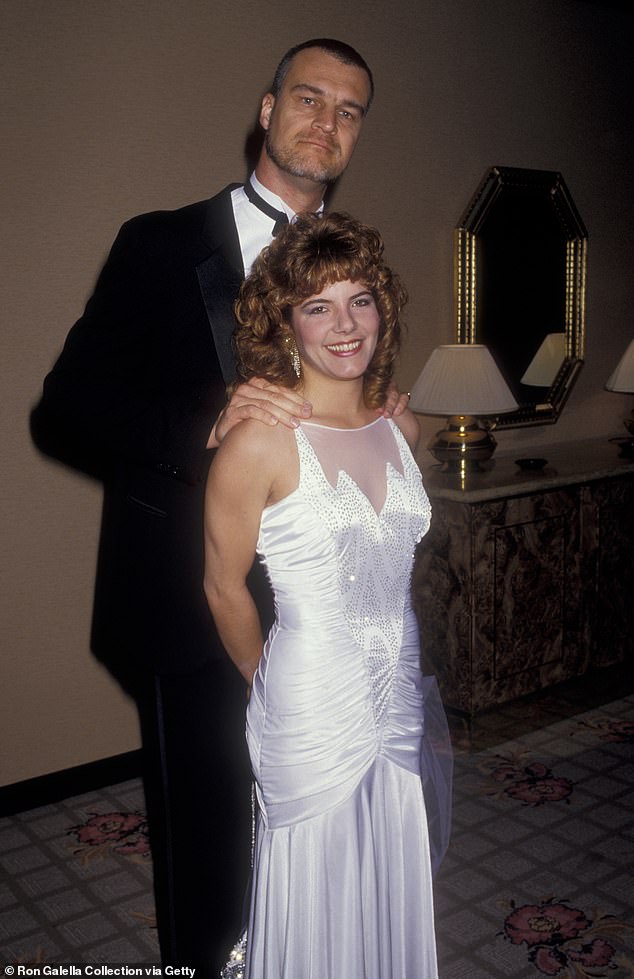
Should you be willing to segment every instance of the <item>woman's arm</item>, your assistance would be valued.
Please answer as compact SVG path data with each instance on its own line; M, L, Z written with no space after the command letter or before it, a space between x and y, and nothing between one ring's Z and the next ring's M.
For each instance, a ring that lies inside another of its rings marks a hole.
M256 420L246 420L228 434L216 454L209 473L205 501L205 592L221 639L228 654L250 686L261 655L263 640L258 612L247 586L246 579L254 559L262 512L268 501L274 480L274 460L277 454L271 451L266 427Z

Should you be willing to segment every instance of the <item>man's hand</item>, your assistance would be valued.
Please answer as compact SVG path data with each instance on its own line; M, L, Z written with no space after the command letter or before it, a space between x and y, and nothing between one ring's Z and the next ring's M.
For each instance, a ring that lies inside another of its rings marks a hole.
M409 393L400 393L395 385L391 384L388 390L386 400L384 406L379 410L379 414L387 418L401 416L408 406L410 398Z
M290 428L296 428L301 419L308 419L312 412L312 405L294 391L279 385L272 384L260 378L252 378L247 382L239 385L233 393L230 400L220 414L213 427L207 445L208 449L217 448L228 433L236 424L250 417L269 425L283 424Z

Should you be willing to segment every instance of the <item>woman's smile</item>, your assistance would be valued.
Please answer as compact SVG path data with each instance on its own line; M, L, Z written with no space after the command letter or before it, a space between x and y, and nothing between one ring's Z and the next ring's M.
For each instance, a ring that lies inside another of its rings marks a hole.
M356 354L360 349L363 342L361 339L351 341L335 343L336 344L327 344L326 347L330 352L337 356L348 356Z

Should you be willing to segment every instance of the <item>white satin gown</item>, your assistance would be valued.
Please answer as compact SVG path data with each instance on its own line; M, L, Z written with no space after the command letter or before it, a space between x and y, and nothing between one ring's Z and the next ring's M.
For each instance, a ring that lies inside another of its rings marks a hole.
M420 670L418 631L409 596L414 548L430 524L430 507L418 469L396 424L381 418L360 430L339 430L306 423L295 431L301 471L297 490L264 511L257 548L276 594L276 619L265 645L247 709L247 738L256 785L258 812L250 914L247 929L247 979L437 979L428 827L421 783L421 741L423 734L423 684Z

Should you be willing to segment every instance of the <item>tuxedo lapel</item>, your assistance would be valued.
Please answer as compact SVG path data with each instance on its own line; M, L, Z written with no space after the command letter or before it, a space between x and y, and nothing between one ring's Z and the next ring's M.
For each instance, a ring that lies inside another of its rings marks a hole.
M196 267L200 287L212 332L219 362L225 383L229 385L236 377L235 360L231 341L235 326L233 307L241 282L241 277L227 262L221 252L217 251Z
M195 267L225 384L232 382L236 377L235 358L232 346L232 337L235 327L233 308L242 280L242 260L238 236L234 220L230 194L237 184L229 186L209 201L203 234L206 242L212 249L211 255Z

